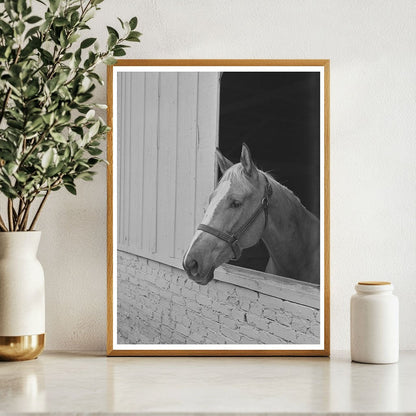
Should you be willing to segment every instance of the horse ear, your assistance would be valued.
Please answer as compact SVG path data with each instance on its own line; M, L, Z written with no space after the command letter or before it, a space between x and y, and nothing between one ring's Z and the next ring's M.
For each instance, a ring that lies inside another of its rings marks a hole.
M223 155L219 149L218 148L216 149L217 161L222 174L232 166L233 166L233 163Z
M245 172L248 176L252 175L255 169L255 166L251 156L251 153L248 147L244 142L242 145L242 150L240 160Z

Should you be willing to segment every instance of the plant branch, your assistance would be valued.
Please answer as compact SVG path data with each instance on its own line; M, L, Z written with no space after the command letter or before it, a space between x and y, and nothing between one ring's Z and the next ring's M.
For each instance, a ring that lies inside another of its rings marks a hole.
M37 142L34 143L31 148L25 155L20 162L18 166L18 171L23 165L23 164L27 159L34 151L39 144L43 141L49 132L51 130L56 126L57 122L56 120L48 129L46 129Z
M13 203L12 199L8 198L8 215L9 231L14 231L13 222Z
M33 201L34 200L32 200L28 202L26 206L24 215L22 221L20 225L20 229L23 231L26 229L29 213L30 208Z
M0 227L1 231L6 231L6 232L8 231L6 226L1 215L0 216Z
M48 190L43 198L35 215L29 228L29 231L32 231L37 221L41 211L45 203L50 192L50 189L48 189Z

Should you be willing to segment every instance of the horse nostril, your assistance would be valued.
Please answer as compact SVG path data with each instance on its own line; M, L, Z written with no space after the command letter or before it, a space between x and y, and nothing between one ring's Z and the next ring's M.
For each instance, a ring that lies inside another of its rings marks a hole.
M191 260L187 265L187 269L192 276L196 276L198 273L198 264L196 260Z

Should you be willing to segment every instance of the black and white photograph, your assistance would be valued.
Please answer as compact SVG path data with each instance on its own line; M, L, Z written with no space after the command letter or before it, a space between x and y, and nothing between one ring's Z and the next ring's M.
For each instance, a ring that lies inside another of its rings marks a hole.
M236 355L240 352L270 355L327 355L329 306L326 302L328 241L328 180L327 173L329 137L326 129L329 105L328 74L329 60L261 65L197 65L133 65L122 61L112 68L113 171L112 180L113 219L112 340L114 350L134 353L177 352L209 354L219 351Z

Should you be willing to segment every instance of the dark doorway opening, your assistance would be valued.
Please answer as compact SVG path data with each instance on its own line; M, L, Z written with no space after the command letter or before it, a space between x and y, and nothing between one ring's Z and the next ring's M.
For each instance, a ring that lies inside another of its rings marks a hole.
M319 218L320 210L320 72L224 72L221 78L219 136L219 147L223 154L236 164L239 160L242 142L247 143L254 159L259 168L272 174L276 180L290 189L299 197L305 207ZM231 263L242 267L264 271L268 260L268 252L261 240L257 245L244 251L240 260Z

